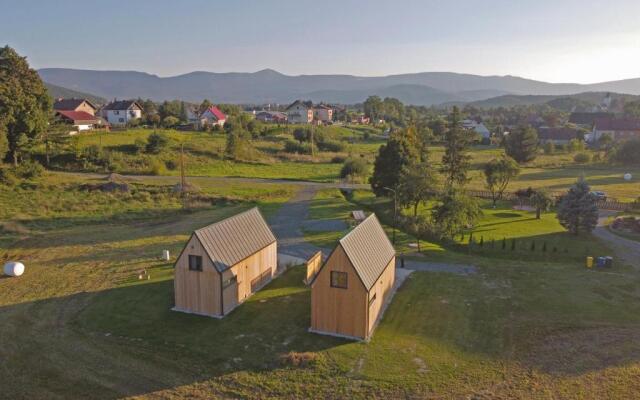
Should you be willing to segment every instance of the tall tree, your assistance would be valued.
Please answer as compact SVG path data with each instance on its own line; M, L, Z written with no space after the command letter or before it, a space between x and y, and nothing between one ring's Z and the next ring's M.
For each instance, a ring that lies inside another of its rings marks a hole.
M448 128L445 134L445 153L442 159L442 164L441 171L445 177L445 186L447 190L452 190L456 185L463 186L468 180L467 174L470 167L470 156L467 151L472 141L472 135L462 127L461 115L458 107L454 107L450 115L449 114Z
M415 219L418 215L418 208L421 203L426 202L435 191L436 179L433 169L426 159L413 161L402 170L398 187L398 199L401 206L409 206L413 207L413 215Z
M537 154L538 148L538 136L536 130L529 126L521 126L505 137L505 152L519 163L526 163L534 160Z
M384 105L380 97L376 96L369 96L365 101L363 105L365 115L370 118L374 122L382 117L384 113Z
M590 188L585 180L581 178L571 187L566 195L562 197L558 206L557 217L561 225L574 234L578 235L580 231L590 232L597 226L598 218L597 198L591 193Z
M384 196L389 194L385 187L394 189L399 185L403 169L413 161L417 159L415 144L408 140L405 132L399 131L393 133L386 144L381 146L374 163L374 169L372 177L370 179L370 183L376 196Z
M39 136L46 128L51 110L51 101L46 88L36 71L30 68L25 57L21 57L16 51L8 46L0 48L0 132L4 132L8 146L8 155L13 164L17 166L20 158L29 145L39 140Z
M519 165L511 158L507 156L489 161L484 167L485 183L486 187L491 192L493 206L495 207L497 201L502 199L504 192L512 178L515 178L519 173Z
M452 189L444 194L439 205L433 211L432 218L438 228L441 238L447 238L452 239L458 234L468 227L474 225L481 214L480 208L476 199L466 195L457 189Z

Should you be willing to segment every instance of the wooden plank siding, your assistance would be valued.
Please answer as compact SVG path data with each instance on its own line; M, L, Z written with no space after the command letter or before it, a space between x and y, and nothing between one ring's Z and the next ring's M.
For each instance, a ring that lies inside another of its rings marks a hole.
M369 292L368 323L368 336L371 335L380 314L383 305L387 299L391 292L395 281L395 265L396 261L394 256L387 266L384 271ZM371 300L375 297L375 300Z
M211 261L202 245L196 236L192 235L185 248L176 262L175 267L174 285L175 295L175 309L179 311L188 312L210 316L221 316L220 291L220 275ZM188 263L189 255L197 255L202 257L203 261L203 271L190 271Z
M312 283L311 316L311 330L316 332L334 334L362 339L366 338L368 333L367 324L368 293L343 249L339 244L332 253ZM346 272L348 276L347 281L347 289L331 287L330 280L331 271Z
M274 242L246 259L241 261L230 268L222 272L222 280L223 284L234 276L236 277L236 282L223 289L223 298L224 314L227 314L270 281L276 273L277 269L277 244Z
M307 262L307 270L305 282L308 284L311 282L322 266L322 253L323 252L319 251L313 255Z
M276 273L277 267L277 243L274 242L222 272L218 272L196 235L192 235L184 250L176 261L174 282L175 294L175 310L180 311L217 317L223 317L270 281ZM198 255L203 257L203 271L190 271L188 265L188 255ZM235 276L236 280L223 289L224 283L233 278Z

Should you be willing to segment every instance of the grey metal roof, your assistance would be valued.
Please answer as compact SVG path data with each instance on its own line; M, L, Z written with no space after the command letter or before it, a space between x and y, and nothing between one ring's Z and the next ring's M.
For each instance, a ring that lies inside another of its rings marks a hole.
M395 254L395 250L374 213L372 214L339 241L346 254L366 288L368 291L373 286Z
M276 239L259 210L256 206L249 210L195 231L195 234L202 244L218 271L222 272L276 241Z
M97 109L89 100L83 99L70 98L68 99L58 99L54 102L53 107L54 110L76 110L83 102L87 102L94 110Z
M123 100L119 101L114 101L106 105L103 109L106 110L128 110L132 108L135 108L142 109L142 108L136 101L132 100Z

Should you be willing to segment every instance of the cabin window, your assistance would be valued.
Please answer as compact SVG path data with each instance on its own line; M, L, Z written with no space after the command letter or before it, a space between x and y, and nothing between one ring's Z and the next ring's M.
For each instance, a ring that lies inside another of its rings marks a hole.
M330 274L331 280L331 287L338 288L347 289L348 285L348 274L345 272L331 271L331 276Z
M371 306L375 302L377 295L375 292L371 298L370 298L369 302L369 306Z
M202 271L202 256L193 255L189 255L189 270L196 271Z
M223 282L223 289L225 289L228 287L237 283L237 276L233 276Z

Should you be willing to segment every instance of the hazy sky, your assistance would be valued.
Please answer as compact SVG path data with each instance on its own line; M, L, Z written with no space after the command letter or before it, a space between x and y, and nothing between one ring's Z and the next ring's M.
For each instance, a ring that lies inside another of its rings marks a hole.
M449 71L488 75L514 75L555 82L592 82L640 77L640 0L456 0L440 1L418 0L369 0L365 1L337 0L196 0L74 1L0 0L0 45L9 44L28 57L34 67L138 70L165 76L199 70L221 72L258 70L270 67L286 74L342 73L368 76L427 71Z

